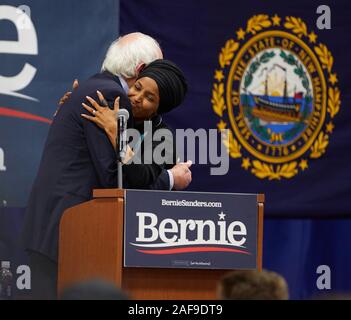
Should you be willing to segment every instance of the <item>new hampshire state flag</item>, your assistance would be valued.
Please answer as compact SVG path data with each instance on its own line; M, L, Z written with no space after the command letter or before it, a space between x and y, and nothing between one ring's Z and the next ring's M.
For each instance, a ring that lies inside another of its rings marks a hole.
M168 2L159 0L139 1L125 1L121 2L120 30L122 34L139 31L149 34L159 41L166 58L174 61L183 68L188 78L190 90L185 103L166 118L167 123L174 128L228 129L224 142L230 157L230 167L227 174L220 176L212 176L208 165L194 164L193 169L193 181L190 188L197 191L208 191L262 193L266 195L266 216L280 216L333 217L351 214L350 194L351 190L351 108L350 66L351 62L351 25L349 17L351 6L348 1L333 1L328 3L317 1L295 1L291 2L275 1L184 1Z

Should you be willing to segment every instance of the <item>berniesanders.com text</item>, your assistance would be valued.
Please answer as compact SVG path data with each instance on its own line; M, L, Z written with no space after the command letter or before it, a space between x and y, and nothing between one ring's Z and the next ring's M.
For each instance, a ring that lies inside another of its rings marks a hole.
M222 203L220 202L207 202L195 200L196 201L191 201L183 199L184 200L170 200L162 199L161 204L163 206L171 206L190 207L211 207L220 208L222 207Z

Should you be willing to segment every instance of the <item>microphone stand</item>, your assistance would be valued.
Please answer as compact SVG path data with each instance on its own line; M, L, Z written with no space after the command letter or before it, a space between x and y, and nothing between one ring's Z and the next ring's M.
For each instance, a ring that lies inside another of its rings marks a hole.
M118 188L121 189L123 188L122 169L122 161L118 160L117 167L118 165Z
M123 187L123 174L122 169L123 161L126 155L127 149L126 133L127 127L127 121L129 117L129 113L128 110L124 109L120 109L118 112L117 117L117 134L118 132L116 139L117 164L118 184L117 183L118 188L122 189Z
M119 118L117 118L117 131L118 133L116 137L116 143L117 151L116 149L117 155L117 169L118 181L117 187L120 189L124 188L123 187L123 174L122 170L123 160L123 150L120 149L119 143L121 143L122 139L121 135L120 137L118 136L122 134L122 132L120 129L122 124Z

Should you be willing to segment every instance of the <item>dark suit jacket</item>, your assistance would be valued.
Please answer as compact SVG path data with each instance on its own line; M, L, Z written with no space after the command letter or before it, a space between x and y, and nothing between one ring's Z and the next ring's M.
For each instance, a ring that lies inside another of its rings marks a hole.
M95 75L81 84L72 94L70 98L60 109L54 119L50 129L44 149L38 173L31 192L26 212L22 241L26 249L40 252L57 262L58 252L58 230L61 217L64 211L68 208L91 199L93 188L114 188L117 184L117 177L116 154L105 132L93 123L81 117L81 113L87 113L81 105L87 95L97 100L96 90L100 90L112 107L115 97L120 96L120 106L129 109L130 116L132 115L129 101L117 77L107 72ZM129 170L132 173L130 177L126 177L126 184L131 188L153 185L162 168L151 166L131 166ZM129 127L134 124L130 120Z
M165 123L160 115L156 115L151 121L151 131L146 133L144 131L144 124L135 124L135 128L140 132L140 134L148 135L149 138L155 135L158 130L166 129L169 134L161 134L165 138L161 141L157 141L157 139L144 139L142 143L140 149L140 153L136 156L140 156L142 161L144 158L146 148L147 149L151 149L152 153L162 142L162 148L163 152L162 156L167 162L156 164L155 162L151 165L141 165L144 166L149 166L153 167L153 172L159 171L158 177L155 180L155 182L142 189L161 190L170 190L170 184L169 175L167 170L172 168L176 163L176 143L174 133ZM138 172L132 166L128 168L128 165L124 165L124 172L135 181L134 172Z

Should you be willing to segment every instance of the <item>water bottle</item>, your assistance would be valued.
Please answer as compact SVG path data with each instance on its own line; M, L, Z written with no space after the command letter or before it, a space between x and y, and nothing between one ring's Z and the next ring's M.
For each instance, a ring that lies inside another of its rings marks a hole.
M11 299L12 293L11 287L13 276L10 270L10 262L8 261L2 261L1 263L0 276L0 300L7 300Z

